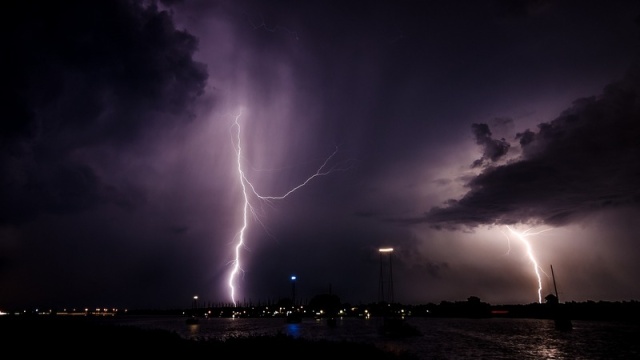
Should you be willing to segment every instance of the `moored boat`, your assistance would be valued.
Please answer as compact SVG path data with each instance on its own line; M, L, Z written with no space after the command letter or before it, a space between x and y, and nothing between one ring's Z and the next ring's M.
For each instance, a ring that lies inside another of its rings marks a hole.
M556 283L553 267L551 266L552 277L553 281L555 294L555 298L550 302L552 315L553 317L555 328L563 331L572 330L573 326L570 318L567 313L563 310L559 301L558 293Z

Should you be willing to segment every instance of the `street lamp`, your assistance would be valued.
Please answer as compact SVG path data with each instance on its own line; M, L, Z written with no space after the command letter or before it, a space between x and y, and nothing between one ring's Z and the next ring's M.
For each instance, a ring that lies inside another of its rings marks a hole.
M291 276L292 286L292 304L295 309L295 282L297 278L295 275L293 275Z
M394 302L393 286L392 269L392 256L393 248L379 248L380 258L380 265L379 288L379 302L385 302L384 285L384 263L383 258L384 254L388 254L389 259L388 286L389 302L392 303Z

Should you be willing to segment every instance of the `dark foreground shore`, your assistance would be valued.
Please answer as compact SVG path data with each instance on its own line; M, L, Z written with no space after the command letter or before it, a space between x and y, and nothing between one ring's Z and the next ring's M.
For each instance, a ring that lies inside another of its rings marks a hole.
M232 338L224 341L216 340L187 340L174 333L164 330L139 328L131 326L108 324L90 317L32 316L1 316L0 321L0 334L2 352L12 352L15 356L42 355L61 355L67 358L100 358L108 356L142 356L146 358L158 356L179 356L183 358L195 355L208 355L220 359L275 357L279 359L292 359L330 357L334 359L351 358L382 359L414 359L407 353L392 353L368 344L294 338L284 334Z

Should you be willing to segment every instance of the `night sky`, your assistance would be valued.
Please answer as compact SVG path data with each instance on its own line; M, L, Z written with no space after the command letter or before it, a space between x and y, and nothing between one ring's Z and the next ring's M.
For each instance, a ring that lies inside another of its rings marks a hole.
M524 242L507 229L532 230L527 238L542 275L542 297L553 292L550 265L554 270L561 301L640 300L640 1L407 1L221 1L76 1L15 1L3 5L1 69L3 87L0 144L0 309L61 307L188 308L195 294L205 303L231 302L229 282L237 246L241 269L233 279L236 302L272 302L292 296L291 275L296 274L296 296L301 302L328 291L353 304L377 302L381 263L392 261L394 301L409 304L465 300L471 295L493 304L526 304L538 301L536 274ZM394 247L391 257L380 257L379 247ZM241 233L246 192L248 201L246 226Z

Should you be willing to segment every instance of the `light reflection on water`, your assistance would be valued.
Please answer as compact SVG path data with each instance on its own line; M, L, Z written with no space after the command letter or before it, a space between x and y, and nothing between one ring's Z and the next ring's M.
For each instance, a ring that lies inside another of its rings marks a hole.
M287 324L286 333L290 335L291 336L296 337L296 338L301 336L301 325L298 323L294 323L290 324Z
M305 319L300 323L290 324L281 318L242 318L238 319L222 318L201 319L199 324L187 325L182 317L137 317L117 319L119 323L146 328L160 328L175 332L186 338L197 340L220 339L258 335L286 334L298 338L354 341L374 344L381 348L392 351L408 351L423 359L626 359L640 359L639 325L608 322L573 321L573 331L565 332L555 330L552 320L534 319L506 319L502 318L480 319L468 319L408 318L408 322L419 329L423 335L401 339L388 339L381 336L378 331L380 320L375 318L366 320L354 318L339 319L335 327L328 326L324 320Z

